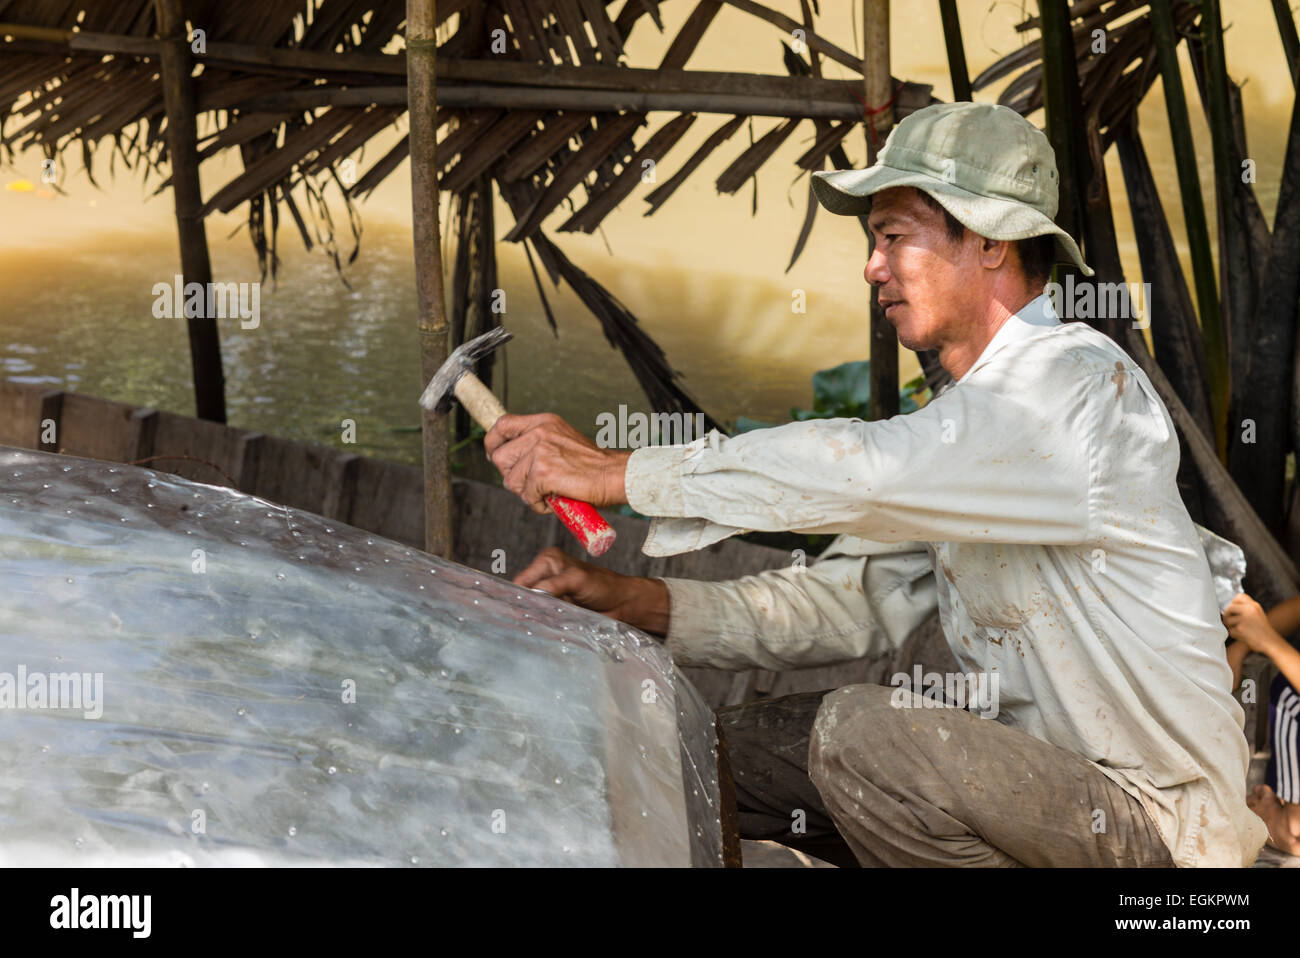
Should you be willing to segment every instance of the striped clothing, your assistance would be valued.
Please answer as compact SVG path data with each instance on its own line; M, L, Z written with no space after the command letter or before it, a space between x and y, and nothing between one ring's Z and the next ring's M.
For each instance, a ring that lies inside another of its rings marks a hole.
M1300 803L1300 695L1284 676L1279 674L1274 681L1271 688L1269 713L1271 736L1271 752L1266 780L1281 800L1290 803Z

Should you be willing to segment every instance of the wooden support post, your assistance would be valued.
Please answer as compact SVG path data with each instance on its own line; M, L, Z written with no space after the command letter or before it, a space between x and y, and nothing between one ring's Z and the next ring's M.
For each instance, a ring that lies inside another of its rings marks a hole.
M1226 341L1223 327L1207 222L1200 185L1197 156L1193 139L1177 53L1179 38L1175 30L1170 0L1152 0L1149 14L1158 55L1180 189L1198 309L1206 355L1211 409L1214 424L1216 445L1221 461L1226 459L1229 392L1229 373Z
M956 0L939 0L941 17L953 91L954 101L970 101L974 98L965 55Z
M191 62L181 0L154 0L158 20L160 72L167 120L166 137L172 172L172 188L179 243L183 283L199 283L206 289L212 278L202 207L197 148L197 128ZM187 321L197 417L221 423L226 422L224 385L218 328L213 317L188 317Z
M1043 91L1047 136L1055 151L1059 200L1056 224L1081 243L1090 256L1092 251L1083 232L1080 198L1088 177L1080 167L1087 158L1086 146L1079 134L1075 119L1081 112L1078 78L1068 6L1065 0L1046 0L1040 3L1043 72ZM1083 279L1076 269L1076 278Z
M1294 17L1289 0L1271 0L1289 68L1294 88L1300 80L1296 72L1300 69L1300 37L1297 33Z
M875 163L878 151L894 122L893 98L894 94L890 57L890 0L863 0L864 58L863 65L866 111L865 124L867 143L868 165ZM878 289L872 288L870 307L870 392L868 415L872 420L889 418L899 412L898 341L895 329L885 317L879 304ZM869 231L867 237L867 256L871 256L874 245Z
M422 382L429 382L448 356L448 323L445 309L436 160L436 0L406 0L407 79L414 250ZM441 557L451 557L453 506L450 475L449 416L421 409L425 490L425 550Z

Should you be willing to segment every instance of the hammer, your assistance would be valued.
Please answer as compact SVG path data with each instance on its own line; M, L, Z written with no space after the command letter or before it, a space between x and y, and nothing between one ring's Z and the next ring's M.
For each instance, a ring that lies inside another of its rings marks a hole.
M502 327L498 327L465 343L453 351L427 385L418 402L426 409L445 414L450 408L452 395L459 400L472 417L485 431L489 431L506 410L494 395L473 372L473 364L513 336ZM608 550L616 538L616 532L590 504L556 495L548 495L544 500L591 556L600 556Z

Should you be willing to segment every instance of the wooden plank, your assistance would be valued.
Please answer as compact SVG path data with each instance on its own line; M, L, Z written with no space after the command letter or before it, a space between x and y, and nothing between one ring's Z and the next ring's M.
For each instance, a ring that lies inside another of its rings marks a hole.
M339 520L385 537L422 549L424 540L423 483L421 470L415 467L376 459L362 458L355 467L356 493L351 497L346 514L340 509Z
M121 462L123 453L127 448L131 430L130 420L137 407L74 392L64 392L58 428L58 451L75 456Z
M346 455L326 447L307 444L265 435L258 442L247 444L240 479L242 491L279 503L321 515L326 505L329 489L329 478L335 466L333 461Z
M41 396L49 391L49 387L44 385L16 383L0 379L0 444L30 449L39 448Z
M328 518L333 518L350 523L353 502L357 491L357 477L361 456L354 454L336 455L326 463L325 495L320 514Z
M62 419L65 394L61 389L42 392L39 397L38 414L35 433L35 448L48 452L61 452L63 433ZM48 434L53 437L51 441L47 441L46 426L53 426L52 432Z
M260 432L248 432L240 437L237 454L237 468L232 474L236 481L236 486L239 490L249 492L255 484L260 463L260 450L267 437Z
M129 463L137 462L153 455L159 415L157 409L141 408L133 411L128 419L127 440L122 453L122 461Z
M159 412L155 418L152 456L161 457L148 464L150 468L171 473L196 481L214 485L234 486L240 470L242 448L247 431L167 412Z

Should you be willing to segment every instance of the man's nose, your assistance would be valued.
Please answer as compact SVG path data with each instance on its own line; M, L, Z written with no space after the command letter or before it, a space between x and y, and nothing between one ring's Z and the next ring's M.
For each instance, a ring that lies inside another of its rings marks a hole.
M889 273L884 255L880 250L876 249L871 254L864 270L864 280L875 287L881 285L889 279Z

